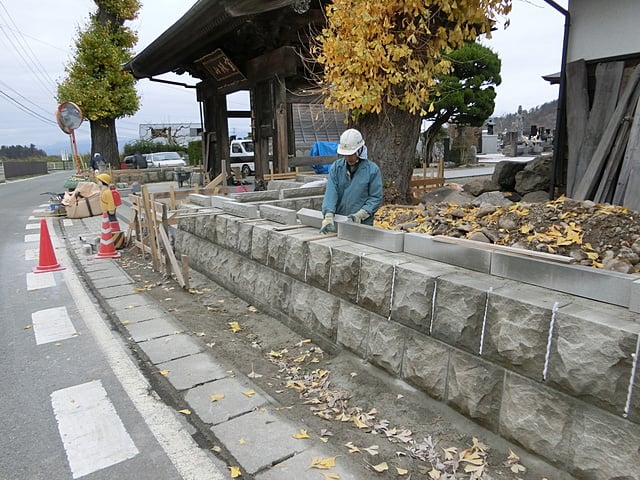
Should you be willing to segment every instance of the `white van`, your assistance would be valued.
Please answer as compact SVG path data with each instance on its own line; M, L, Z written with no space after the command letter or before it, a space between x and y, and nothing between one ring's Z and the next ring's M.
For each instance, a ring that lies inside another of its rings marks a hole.
M254 157L254 146L253 141L249 139L243 140L233 140L230 145L230 155L231 159L230 166L232 168L240 168L243 176L248 176L253 174L255 170Z

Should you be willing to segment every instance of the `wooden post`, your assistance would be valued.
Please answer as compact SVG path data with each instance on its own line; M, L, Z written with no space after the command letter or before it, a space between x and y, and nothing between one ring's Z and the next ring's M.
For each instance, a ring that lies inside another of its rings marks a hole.
M190 288L189 279L189 257L186 255L182 255L181 258L182 273L185 286L183 287L188 290Z
M175 194L173 185L170 185L169 188L170 202L170 206L171 210L175 210L176 208ZM163 208L163 212L164 214L164 210Z
M152 263L154 271L159 271L160 268L158 263L157 242L154 218L152 218L151 202L147 186L145 184L142 188L142 194L145 216L145 221L148 233L147 237L149 240L152 259ZM143 243L143 249L144 247L144 241Z

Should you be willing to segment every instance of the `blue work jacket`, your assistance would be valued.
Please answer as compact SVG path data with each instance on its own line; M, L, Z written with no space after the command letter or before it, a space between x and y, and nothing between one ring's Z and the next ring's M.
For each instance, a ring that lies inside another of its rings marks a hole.
M354 214L360 209L364 209L371 216L362 223L373 225L373 215L381 205L383 196L382 177L379 167L372 161L365 159L360 159L358 168L352 178L350 175L344 158L340 158L332 164L329 173L322 208L323 217L327 212L346 216Z

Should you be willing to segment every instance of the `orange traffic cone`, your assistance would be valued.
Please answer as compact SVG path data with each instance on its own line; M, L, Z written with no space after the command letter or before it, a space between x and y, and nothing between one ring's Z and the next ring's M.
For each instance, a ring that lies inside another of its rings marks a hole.
M49 234L46 220L41 218L40 231L39 260L39 265L33 268L33 273L39 273L57 271L64 269L58 262L55 255Z
M96 258L120 258L120 253L116 252L113 242L113 236L111 231L109 218L107 212L104 212L101 230L101 236L99 250L97 254L96 253Z

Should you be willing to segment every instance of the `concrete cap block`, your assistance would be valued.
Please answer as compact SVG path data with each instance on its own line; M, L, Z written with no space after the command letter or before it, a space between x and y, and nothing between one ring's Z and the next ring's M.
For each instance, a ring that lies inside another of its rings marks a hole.
M471 247L435 241L433 236L414 233L405 233L404 242L404 251L407 253L458 266L484 273L489 273L491 268L491 252Z
M290 209L280 207L271 205L260 205L259 208L260 212L260 216L264 219L287 225L295 225L297 222L297 216L295 211Z
M226 202L231 200L231 198L227 196L216 195L211 197L211 202L212 206L218 208L222 209L223 204Z
M258 218L258 210L256 205L251 205L233 201L228 201L223 203L222 207L223 211L232 215L238 216L246 218Z
M256 202L268 200L276 200L280 197L278 191L270 190L265 191L243 192L237 193L233 193L229 195L234 201L242 203L251 202Z
M323 195L325 191L325 186L321 186L317 187L302 187L286 189L282 189L280 192L280 198L284 199L289 198L293 198Z
M391 252L402 252L404 248L404 232L386 230L367 225L359 224L347 221L338 223L337 228L338 238L345 239L382 249Z
M208 207L212 205L212 201L211 197L212 196L193 193L192 193L187 196L189 203L190 203L201 206Z
M297 211L297 216L302 224L317 228L321 228L323 217L322 212L318 210L314 210L306 208L302 208ZM335 215L334 220L336 223L341 222L345 222L349 221L347 217L342 215Z

